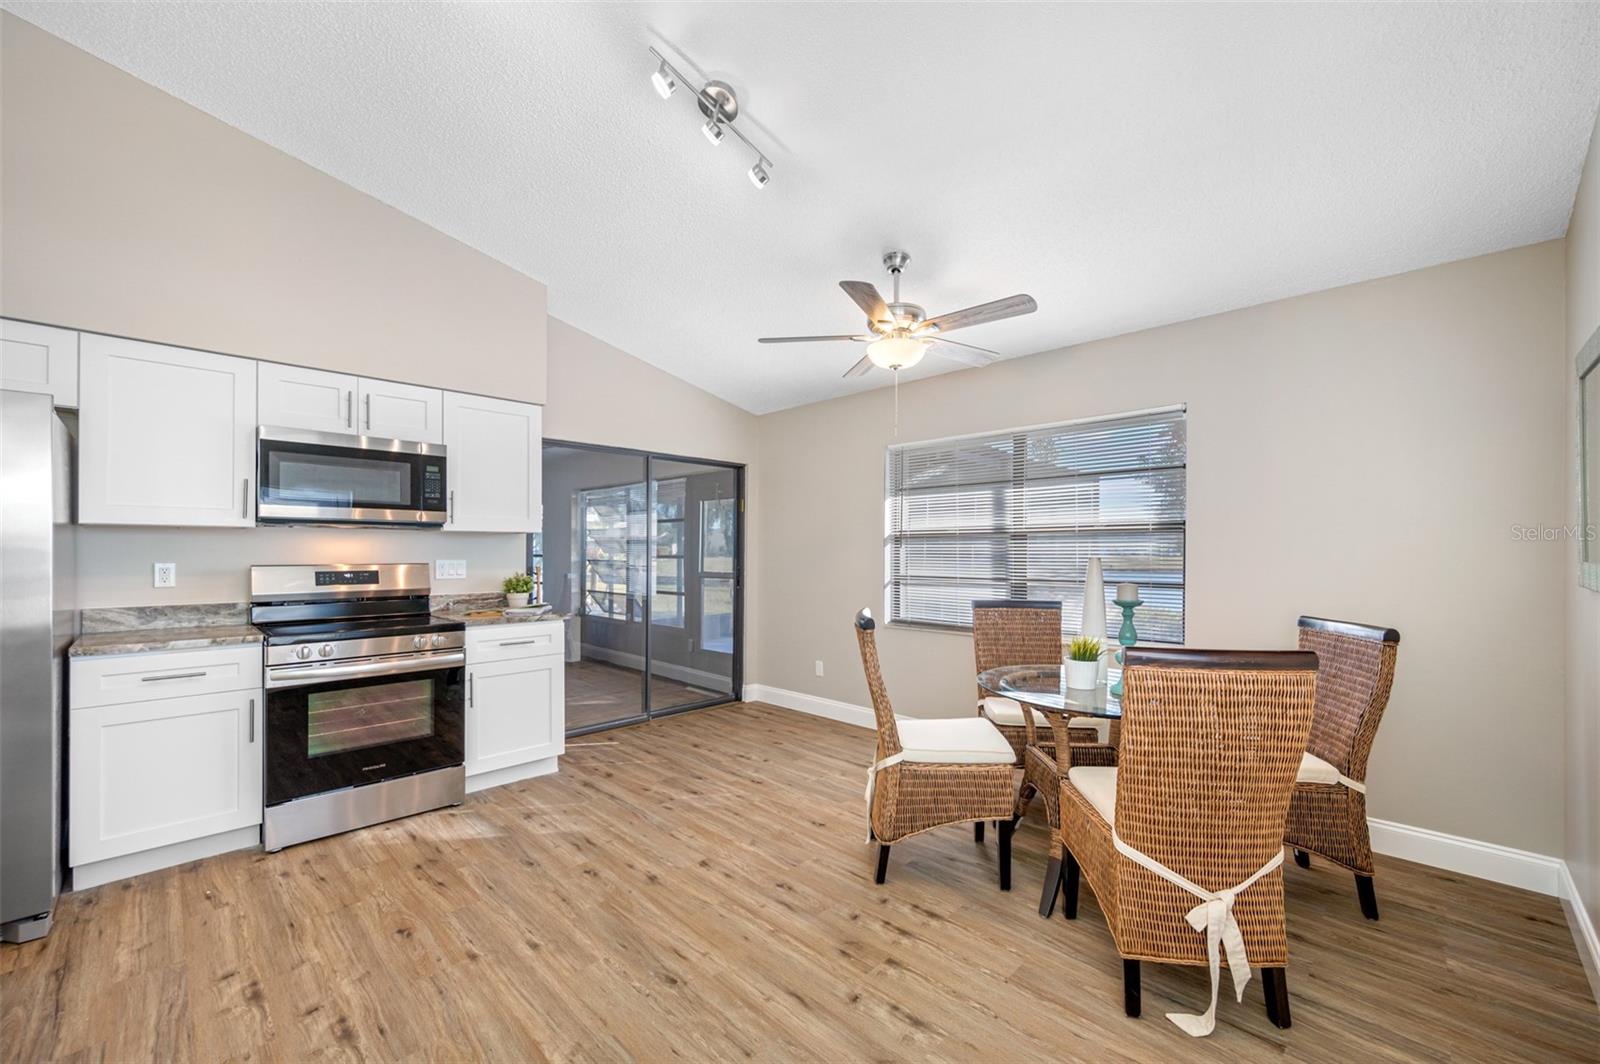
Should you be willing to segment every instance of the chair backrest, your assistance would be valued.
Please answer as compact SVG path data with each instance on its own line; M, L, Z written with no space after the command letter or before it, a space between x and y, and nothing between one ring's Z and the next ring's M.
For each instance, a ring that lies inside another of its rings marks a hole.
M1062 656L1062 606L1058 600L974 600L973 605L973 635L976 669L978 673L1003 665L1060 663ZM978 687L978 701L988 693Z
M878 759L899 753L902 749L899 739L892 706L883 679L875 641L875 623L869 608L864 607L857 614L854 622L865 675L873 707L877 734Z
M1305 616L1298 621L1298 646L1317 654L1319 662L1316 709L1307 749L1353 779L1365 780L1369 754L1391 691L1400 634L1395 629Z
M1128 844L1210 891L1224 889L1243 881L1280 850L1294 782L1311 725L1317 685L1317 655L1299 651L1219 651L1131 647L1127 652L1115 817L1116 831Z

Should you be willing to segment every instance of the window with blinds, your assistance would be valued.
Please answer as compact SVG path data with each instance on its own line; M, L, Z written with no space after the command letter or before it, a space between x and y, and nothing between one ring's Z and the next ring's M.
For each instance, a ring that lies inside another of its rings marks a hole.
M1080 631L1088 560L1099 557L1104 571L1108 628L1114 640L1121 612L1111 604L1117 582L1137 582L1143 604L1136 615L1140 641L1181 643L1184 636L1186 442L1184 410L1172 410L890 447L886 473L886 540L889 620L959 628L971 626L971 601L990 597L1061 600L1064 632Z

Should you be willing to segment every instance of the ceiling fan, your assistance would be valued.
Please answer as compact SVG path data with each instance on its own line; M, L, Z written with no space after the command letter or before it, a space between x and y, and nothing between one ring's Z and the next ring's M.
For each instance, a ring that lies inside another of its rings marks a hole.
M863 375L874 366L895 371L916 365L927 351L970 366L985 366L1000 357L997 352L949 339L945 334L953 330L1027 314L1038 309L1035 301L1030 295L1020 294L929 318L921 305L900 301L900 274L911 258L905 251L888 251L882 260L892 277L892 300L886 303L873 284L863 281L840 281L841 288L867 314L869 334L774 337L759 338L760 343L787 343L829 341L846 341L868 343L866 354L842 376L848 378Z

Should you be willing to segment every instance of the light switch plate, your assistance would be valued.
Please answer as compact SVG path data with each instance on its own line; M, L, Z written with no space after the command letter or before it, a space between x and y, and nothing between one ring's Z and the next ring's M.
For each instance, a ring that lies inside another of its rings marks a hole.
M176 562L158 562L153 564L153 588L170 588L176 586Z
M435 580L466 579L466 560L448 560L440 559L435 561L435 569L434 576Z

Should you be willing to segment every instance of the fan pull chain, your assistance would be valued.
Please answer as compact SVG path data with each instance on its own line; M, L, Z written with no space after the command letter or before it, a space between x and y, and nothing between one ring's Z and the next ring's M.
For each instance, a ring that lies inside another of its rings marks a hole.
M899 424L898 413L899 408L898 401L898 391L899 381L898 368L893 368L893 389L894 393L893 406L893 437L898 438L898 428Z

